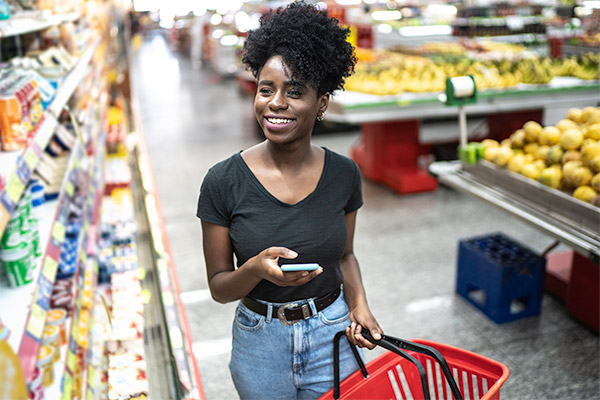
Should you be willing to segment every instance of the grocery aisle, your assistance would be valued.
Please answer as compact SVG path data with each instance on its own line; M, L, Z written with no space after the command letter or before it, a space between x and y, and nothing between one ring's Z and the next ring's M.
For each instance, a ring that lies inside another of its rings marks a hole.
M546 294L540 316L500 325L494 323L454 293L457 247L459 239L501 231L539 252L552 243L552 239L507 214L472 197L441 187L434 192L407 196L400 196L381 186L365 181L363 185L365 205L359 213L355 244L371 306L385 332L404 338L425 338L465 348L505 363L511 371L511 376L501 391L503 399L590 399L599 397L600 352L598 336L568 316L563 303ZM139 105L172 252L190 325L195 352L207 399L231 399L237 397L227 371L231 325L235 303L223 305L213 302L208 292L202 254L200 222L194 216L199 186L209 166L256 142L251 100L240 96L234 81L222 81L206 70L194 71L188 61L173 54L161 35L147 36L139 52L132 53L131 80ZM358 138L358 131L342 134L316 136L314 142L348 156L351 144ZM380 353L366 353L369 359Z

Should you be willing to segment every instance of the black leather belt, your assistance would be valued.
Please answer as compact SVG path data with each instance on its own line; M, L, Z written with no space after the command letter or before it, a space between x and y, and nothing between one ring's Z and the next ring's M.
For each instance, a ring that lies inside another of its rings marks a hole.
M296 303L292 302L287 304L273 307L272 315L277 317L283 324L291 325L300 320L310 318L313 314L309 305L309 304L300 305ZM340 294L340 287L332 292L320 298L315 299L314 301L317 312L319 312L329 306L337 299ZM241 301L246 307L255 312L267 317L268 307L266 304L260 303L248 297L244 297Z

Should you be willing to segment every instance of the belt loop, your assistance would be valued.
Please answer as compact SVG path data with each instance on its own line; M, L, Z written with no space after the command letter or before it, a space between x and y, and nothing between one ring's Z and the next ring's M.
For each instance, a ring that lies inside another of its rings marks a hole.
M309 306L311 310L312 315L315 316L318 314L315 303L314 304L314 299L309 299L308 302Z
M267 306L267 312L266 319L266 323L270 323L272 319L273 311L273 307L272 303L268 303Z

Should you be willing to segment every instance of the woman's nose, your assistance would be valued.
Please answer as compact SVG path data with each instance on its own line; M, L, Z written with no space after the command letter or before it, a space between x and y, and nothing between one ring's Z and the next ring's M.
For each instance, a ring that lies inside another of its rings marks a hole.
M287 102L283 91L276 91L271 99L269 103L269 107L273 110L278 110L287 108Z

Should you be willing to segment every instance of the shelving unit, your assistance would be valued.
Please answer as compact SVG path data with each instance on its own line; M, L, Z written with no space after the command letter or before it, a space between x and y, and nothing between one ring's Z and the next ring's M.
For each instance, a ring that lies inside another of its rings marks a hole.
M10 330L9 345L17 355L27 384L32 381L50 302L50 297L59 266L62 245L65 240L71 200L76 196L85 196L84 216L77 246L77 269L73 278L74 300L66 324L69 344L60 347L60 360L54 363L54 382L44 390L46 398L65 399L85 397L91 399L99 398L106 385L102 378L105 372L102 332L96 331L99 316L106 315L102 299L96 291L99 269L97 249L100 205L105 194L104 172L105 144L108 132L108 92L106 88L106 44L101 37L93 37L87 49L81 53L77 65L60 81L55 98L45 111L34 137L26 148L20 151L0 153L0 174L6 178L7 185L0 193L0 236L4 233L11 215L14 211L56 130L64 110L68 111L75 126L77 143L71 150L68 164L57 199L45 202L41 209L40 242L44 249L32 283L18 288L0 287L0 319ZM152 175L147 149L139 144L128 157L133 177L131 188L135 201L138 229L149 234L137 237L140 280L148 303L144 305L144 337L149 375L150 395L155 398L204 399L201 382L193 354L185 314L179 298L179 289ZM17 18L0 22L0 38L31 33L66 22L77 22L78 14L48 17ZM73 104L74 93L97 91L83 110ZM143 143L143 127L135 112L135 122L130 121L130 126L134 126L138 142ZM84 175L85 187L78 187L73 174L75 170Z
M56 15L46 13L39 12L35 13L30 13L22 15L16 14L9 19L0 21L0 38L4 38L37 32L53 26L57 26L67 22L76 22L81 16L77 13L72 13Z

